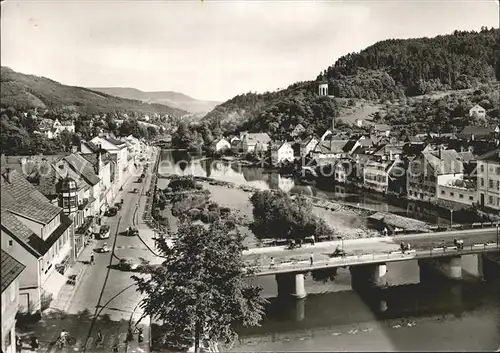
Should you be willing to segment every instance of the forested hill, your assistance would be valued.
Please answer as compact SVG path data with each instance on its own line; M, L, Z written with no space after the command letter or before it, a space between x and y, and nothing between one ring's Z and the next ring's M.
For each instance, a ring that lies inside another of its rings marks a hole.
M160 104L151 104L145 103L135 100L120 98L103 93L84 88L64 85L44 77L40 77L16 72L7 67L1 67L1 105L6 108L11 107L21 110L26 110L36 108L55 110L62 109L70 109L83 114L120 113L129 113L150 114L154 113L167 114L177 117L187 114L186 111Z
M394 99L403 95L410 96L421 95L436 90L462 89L474 87L479 83L484 83L495 80L495 68L500 77L500 29L483 29L479 32L456 31L450 35L444 35L431 38L424 38L397 40L392 39L379 42L358 53L349 54L339 58L335 64L331 66L318 76L318 80L327 79L331 84L331 94L341 97L355 97L369 99Z
M479 32L456 31L452 34L428 38L396 40L392 39L379 42L358 53L354 53L343 56L332 66L322 72L315 80L296 83L284 90L260 94L250 93L237 96L219 105L205 116L206 121L212 125L222 124L222 128L231 130L235 127L272 132L288 132L299 122L315 130L329 125L332 114L341 114L335 101L328 104L316 94L319 81L328 81L330 94L342 98L360 98L376 102L389 100L394 102L406 97L420 95L439 90L452 90L477 87L480 83L487 83L500 77L500 29L483 29Z

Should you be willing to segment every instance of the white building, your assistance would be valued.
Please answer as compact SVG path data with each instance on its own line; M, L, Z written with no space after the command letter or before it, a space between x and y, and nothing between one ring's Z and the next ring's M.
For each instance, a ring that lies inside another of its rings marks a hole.
M476 104L476 105L472 107L469 111L469 116L471 117L475 116L481 118L485 118L486 116L486 110L482 107L480 105Z
M241 148L244 153L253 152L266 152L271 141L271 139L267 133L249 133L245 132L240 136L241 140Z
M231 143L224 138L219 138L221 139L216 140L214 144L215 146L215 151L221 151L229 149L231 149Z
M477 177L478 199L479 205L487 207L496 210L500 210L500 148L487 153L484 155L478 158L477 167Z
M73 122L73 121L70 120L61 122L57 119L54 122L53 127L56 131L56 136L57 136L63 131L67 131L71 133L74 133L75 131L75 126Z
M277 142L271 144L271 161L272 165L276 166L285 161L292 162L294 159L294 152L292 147L290 143L286 142Z
M307 155L312 151L313 151L316 146L319 142L319 138L318 140L315 136L310 136L310 137L304 140L302 144L301 142L300 153L301 157L303 157Z
M65 264L71 256L71 245L74 231L72 221L64 214L63 209L52 204L32 185L17 171L6 170L1 179L1 248L10 255L27 267L19 277L20 307L18 311L28 313L41 312L58 294L61 288L66 282L66 278L55 269Z
M1 297L2 333L1 348L3 353L16 353L16 316L19 306L19 283L18 278L25 268L26 267L3 250L1 252L1 286L2 292Z

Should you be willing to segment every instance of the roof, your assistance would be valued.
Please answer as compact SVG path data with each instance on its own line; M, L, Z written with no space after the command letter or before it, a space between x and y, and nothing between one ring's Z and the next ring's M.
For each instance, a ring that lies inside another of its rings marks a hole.
M439 151L426 151L421 153L424 157L433 168L435 170L437 175L451 174L462 173L464 169L462 161L460 155L454 150L443 150Z
M317 142L318 140L318 138L316 136L312 135L308 137L301 142L302 147L303 146L307 146L305 145L309 144L314 138Z
M362 138L358 139L359 144L364 147L369 147L373 145L374 143L374 142L371 138L367 138L361 139Z
M464 151L466 152L460 152L458 153L460 157L463 162L467 163L471 161L476 159L476 158L473 153L469 151Z
M344 153L343 148L348 141L346 140L331 140L329 141L325 141L318 143L318 144L313 151L326 154L339 153Z
M374 129L377 131L390 131L391 129L391 127L389 125L385 124L374 124Z
M6 173L2 175L1 182L1 208L27 218L32 219L40 223L44 224L48 223L61 213L62 209L50 203L46 197L32 185L16 170L11 170L11 182L7 181L6 177Z
M9 286L20 274L26 267L18 261L3 250L1 250L1 288L2 294Z
M375 152L374 155L379 155L396 154L401 154L403 151L401 147L392 145L384 145Z
M344 145L343 150L345 152L349 152L353 149L357 142L357 140L350 140Z
M477 109L485 110L483 107L478 104L474 105L470 110Z
M479 157L478 160L486 161L491 162L500 163L500 148L489 152Z
M289 142L285 141L273 141L271 144L271 150L278 150L286 144L288 144L291 148L291 144Z
M271 139L267 133L249 133L247 134L246 135L247 143L250 144L256 143L259 142L264 143L268 143L272 140Z
M333 157L328 157L330 158L314 158L312 162L313 165L320 166L331 165L335 165L338 161L338 159Z
M67 163L73 168L73 170L82 175L83 178L92 186L96 185L100 182L100 178L95 174L93 166L83 157L77 154L72 154L64 158Z
M112 137L108 136L109 137L104 137L105 140L114 145L119 147L120 146L125 145L125 142L121 140L116 139Z
M459 133L462 135L467 135L484 136L488 136L493 133L494 129L490 127L478 126L467 126Z

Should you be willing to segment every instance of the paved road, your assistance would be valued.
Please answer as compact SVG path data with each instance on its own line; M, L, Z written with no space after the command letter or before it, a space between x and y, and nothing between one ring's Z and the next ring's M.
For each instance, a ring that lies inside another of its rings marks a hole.
M370 254L387 254L399 250L401 241L410 242L412 249L419 250L429 250L437 247L443 243L451 247L455 238L464 239L464 247L479 243L491 243L497 241L497 232L496 228L486 228L484 229L479 229L456 232L457 231L428 234L363 239L351 240L345 240L343 246L347 256L351 255ZM337 246L342 247L342 241L331 241L326 242L305 245L301 248L292 250L285 250L285 247L275 247L252 249L244 252L244 259L247 261L256 261L263 266L268 266L272 256L276 264L292 261L304 261L309 260L311 254L313 254L314 261L328 260Z
M125 340L130 319L134 322L142 315L136 308L141 296L135 291L131 277L132 273L109 268L110 264L114 265L118 263L120 258L129 257L137 259L141 257L147 260L153 260L154 256L148 248L154 249L154 242L151 235L152 231L147 232L145 237L141 230L141 236L146 244L137 236L131 237L120 234L130 226L134 226L141 217L145 204L146 198L144 194L131 192L135 188L147 190L151 177L151 168L142 184L135 183L142 172L142 166L138 166L139 171L132 176L123 187L123 193L116 200L124 199L122 209L115 217L103 217L103 224L110 225L110 238L105 240L94 240L94 247L97 251L105 241L114 250L109 253L95 253L95 264L88 269L77 290L66 313L62 318L59 314L54 313L45 318L43 322L45 333L39 331L40 337L48 337L52 335L55 339L63 327L77 340L74 346L59 349L53 346L43 349L47 342L42 342L42 351L59 352L85 351L91 353L96 352L112 352L112 345L117 344L120 352L141 352L148 351L146 342L138 344L136 334L134 341L125 346ZM145 341L148 341L148 319L141 326L145 334ZM96 342L98 329L102 332L102 339L100 343ZM82 261L89 260L82 257Z

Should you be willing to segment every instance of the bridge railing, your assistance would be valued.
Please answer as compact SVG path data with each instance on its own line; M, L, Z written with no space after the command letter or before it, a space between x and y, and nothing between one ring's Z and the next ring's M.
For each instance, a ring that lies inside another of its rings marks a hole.
M427 258L449 256L488 251L492 251L496 249L500 249L500 245L496 243L489 243L487 244L476 244L465 247L462 249L457 249L457 247L437 248L426 250L412 250L403 252L399 251L383 254L364 254L340 257L333 257L329 259L314 261L311 265L310 260L306 259L298 261L283 262L273 265L256 265L256 275L262 275L267 273L271 274L278 273L318 269L332 267L338 267L368 263L375 263L423 258Z

